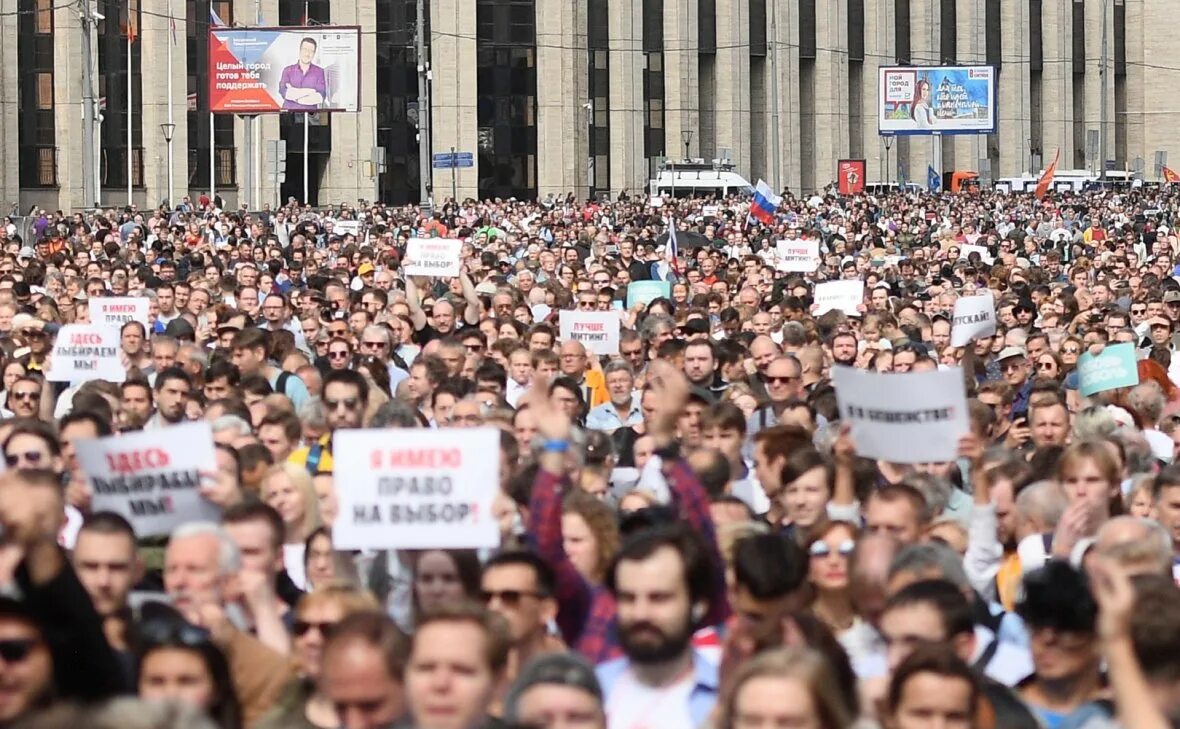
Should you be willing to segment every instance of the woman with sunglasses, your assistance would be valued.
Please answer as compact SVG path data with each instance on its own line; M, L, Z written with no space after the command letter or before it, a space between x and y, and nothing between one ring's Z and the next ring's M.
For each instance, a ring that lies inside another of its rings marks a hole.
M839 638L854 628L858 619L851 597L849 573L849 560L855 548L858 530L852 523L841 521L831 521L807 547L809 556L808 581L814 592L812 611Z
M1055 380L1061 380L1063 372L1063 366L1059 357L1051 351L1045 351L1038 356L1036 362L1036 377L1041 378L1049 378Z
M349 369L352 360L353 352L350 342L342 337L333 337L329 342L327 350L327 356L329 369L334 370L340 370Z
M43 421L28 419L17 422L3 442L3 449L5 461L9 469L43 469L60 475L65 467L61 452L60 443L51 425Z
M243 710L235 691L226 657L206 630L188 624L177 616L153 618L140 623L135 662L139 697L148 700L175 701L201 710L222 729L243 729Z
M371 593L339 583L329 583L304 595L297 604L292 629L292 655L298 676L286 688L273 709L255 725L255 729L335 729L342 724L330 700L318 688L324 647L335 626L351 615L359 613L378 612L380 607Z
M1061 373L1068 373L1074 370L1083 351L1083 344L1081 339L1075 336L1070 336L1062 340L1059 351L1061 368Z

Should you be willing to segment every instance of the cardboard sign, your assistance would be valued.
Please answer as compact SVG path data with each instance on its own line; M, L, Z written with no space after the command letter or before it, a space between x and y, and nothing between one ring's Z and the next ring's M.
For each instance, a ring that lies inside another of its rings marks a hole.
M819 307L813 312L816 317L834 309L838 309L850 316L861 316L858 307L863 303L864 295L864 282L860 280L840 280L817 284L815 292L815 302Z
M388 430L344 430L336 432L333 451L340 512L333 526L333 544L335 549L413 549L492 548L499 546L500 528L492 513L492 502L499 488L499 430L490 427L473 429L413 429L401 431L392 439Z
M1118 388L1132 387L1140 383L1134 343L1123 343L1107 346L1096 356L1087 351L1079 359L1077 365L1079 377L1079 391L1082 396L1089 396L1099 392Z
M351 235L359 238L361 229L361 221L357 220L335 220L333 226L333 235L340 236Z
M402 270L406 276L457 277L460 272L460 260L462 241L454 239L434 238L412 238L408 240L405 258L410 260L410 265L403 265Z
M217 468L210 423L201 421L103 438L79 441L76 445L78 461L93 491L92 509L97 512L108 510L121 514L132 523L138 537L167 534L183 523L197 521L219 521L220 509L200 496L198 490L202 480L201 471L213 472Z
M956 459L958 439L969 430L967 405L962 371L958 368L912 373L875 373L837 365L831 369L841 418L852 426L852 435L858 455L898 463L946 462Z
M614 311L597 312L562 310L560 314L560 340L564 342L572 340L581 342L588 351L596 355L607 355L619 353L620 321L618 313Z
M976 339L991 336L996 332L996 314L993 295L990 291L977 296L961 297L956 300L953 313L951 340L951 347L962 347Z
M656 298L670 297L671 283L666 281L638 281L627 284L627 291L626 306L628 310L638 304L646 305Z
M149 324L149 313L150 301L143 297L99 297L89 299L89 307L91 322L97 325L110 325L118 327L129 321L138 321L147 328Z
M778 270L786 272L814 272L820 264L819 241L815 239L808 240L802 239L793 240L778 240L776 245L779 261Z
M51 366L46 378L52 382L80 382L88 380L106 380L110 382L123 382L126 377L126 370L120 358L120 332L115 325L64 325L59 331L54 344Z
M973 244L964 244L960 246L960 260L964 260L968 258L971 253L979 253L982 263L989 265L994 264L994 258L990 253L987 247Z

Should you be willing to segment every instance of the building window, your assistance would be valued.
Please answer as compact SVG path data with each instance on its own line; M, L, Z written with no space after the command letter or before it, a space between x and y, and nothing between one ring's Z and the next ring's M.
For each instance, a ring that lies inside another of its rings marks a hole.
M233 3L229 0L189 0L186 4L186 54L189 73L187 81L187 112L189 175L188 188L207 192L214 185L218 190L236 187L234 120L231 114L209 114L208 78L205 71L208 65L208 34L210 26L210 8L227 25L234 24ZM214 149L213 164L216 169L215 179L210 178L210 153L211 135Z
M115 194L127 187L129 173L132 187L143 186L142 164L137 171L135 160L142 152L143 136L142 69L142 44L138 35L142 22L139 0L98 0L97 8L106 19L98 21L98 77L100 100L105 100L104 117L100 135L103 154L100 176L102 188ZM130 129L130 149L127 136ZM131 80L129 89L128 72ZM128 59L130 44L130 64Z
M56 131L54 85L54 29L51 10L46 13L43 0L19 0L17 7L19 12L17 40L17 74L22 81L19 85L18 108L19 179L21 188L41 188L56 186Z
M40 72L35 75L36 87L36 95L37 99L36 106L38 110L46 110L51 111L54 107L53 84L53 74L48 72Z
M52 0L36 0L36 15L35 32L39 34L51 34L54 28L53 19L53 11Z
M56 174L56 148L40 147L36 149L37 155L38 185L48 187L57 185Z
M481 198L498 197L532 198L536 196L536 159L537 149L536 104L537 82L535 37L535 4L533 0L477 0L477 99L479 194Z

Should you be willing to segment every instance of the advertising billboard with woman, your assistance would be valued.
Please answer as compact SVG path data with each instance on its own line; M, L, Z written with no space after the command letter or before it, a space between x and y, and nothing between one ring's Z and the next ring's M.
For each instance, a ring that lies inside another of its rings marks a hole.
M878 128L881 135L956 134L988 134L996 132L995 93L995 72L991 66L950 67L882 67L879 71Z

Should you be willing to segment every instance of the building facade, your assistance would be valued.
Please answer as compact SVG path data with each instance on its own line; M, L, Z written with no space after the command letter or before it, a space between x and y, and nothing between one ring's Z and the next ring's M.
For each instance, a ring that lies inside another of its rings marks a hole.
M431 90L431 150L472 152L474 167L432 171L433 196L523 197L613 195L641 190L663 157L729 159L746 178L806 192L832 183L839 158L864 158L869 181L924 180L928 164L940 170L989 168L994 178L1038 170L1060 148L1062 168L1101 168L1095 133L1105 140L1105 163L1154 178L1155 152L1180 152L1180 109L1170 99L1180 82L1170 25L1176 0L423 0ZM88 177L97 177L97 199L108 206L132 201L141 206L214 189L232 203L256 207L293 197L322 205L373 199L402 204L419 201L417 0L77 0L0 0L0 138L5 146L0 188L8 205L74 209L90 205ZM210 12L229 25L359 25L362 30L362 109L358 114L263 115L248 121L208 112L206 65ZM909 65L987 64L997 68L998 131L993 135L883 139L875 119L879 67ZM94 136L95 173L88 176L83 131L87 35L94 102L101 119ZM287 141L286 181L275 181L267 141ZM383 172L374 165L374 147L385 150Z

